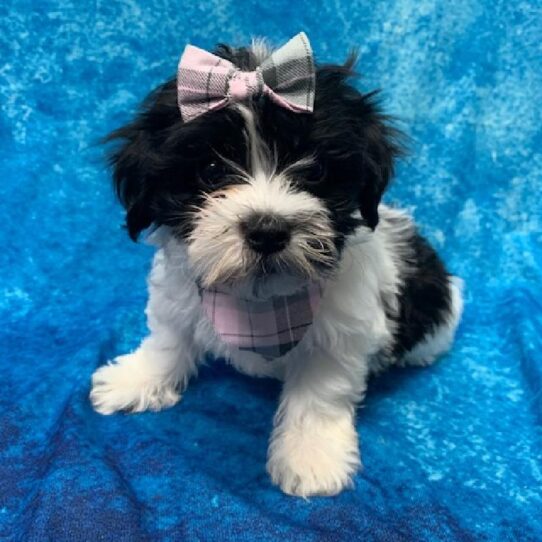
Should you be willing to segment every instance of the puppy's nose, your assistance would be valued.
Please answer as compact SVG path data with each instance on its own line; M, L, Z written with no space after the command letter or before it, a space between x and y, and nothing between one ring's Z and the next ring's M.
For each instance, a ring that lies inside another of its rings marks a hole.
M288 244L291 237L291 228L287 221L283 218L272 214L259 214L252 215L241 224L241 228L249 247L256 252L266 255L282 251Z

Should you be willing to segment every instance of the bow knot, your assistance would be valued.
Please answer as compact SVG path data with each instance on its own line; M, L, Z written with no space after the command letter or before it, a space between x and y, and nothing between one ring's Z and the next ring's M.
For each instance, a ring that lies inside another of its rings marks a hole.
M229 81L227 97L229 101L235 102L244 101L252 97L257 97L261 95L263 91L264 85L263 77L260 69L253 71L245 72L240 70L233 72Z
M194 46L188 45L180 59L177 78L178 103L183 119L187 122L209 111L220 109L232 103L245 101L266 94L274 103L296 113L313 112L315 81L315 72L313 56L309 41L304 33L300 33L283 46L275 51L253 71L242 71L231 62Z

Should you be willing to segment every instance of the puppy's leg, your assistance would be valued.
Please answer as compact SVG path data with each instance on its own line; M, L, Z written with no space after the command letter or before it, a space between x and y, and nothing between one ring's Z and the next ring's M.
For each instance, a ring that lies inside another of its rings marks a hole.
M175 289L168 288L167 277L174 274L164 272L162 259L158 256L149 283L149 302L146 310L150 334L135 352L118 357L112 362L98 369L92 377L92 387L90 398L95 409L102 414L110 414L120 410L139 412L146 410L160 410L174 405L179 401L181 393L190 377L197 372L196 361L199 357L193 338L194 316L199 310L197 294L189 284L183 284L182 279L172 280Z
M96 411L102 414L110 414L122 410L137 412L148 410L156 411L173 406L180 400L180 391L185 387L190 376L196 370L194 360L187 356L185 351L191 349L183 346L182 341L164 343L163 338L153 332L135 352L117 357L113 362L101 367L93 374L90 398Z
M288 367L280 405L275 420L275 426L270 443L267 468L273 482L279 485L285 493L305 497L312 495L334 495L350 484L352 476L360 466L358 439L354 424L355 406L365 391L366 367L359 358L337 360L322 352L317 352L308 360L297 360Z
M421 340L417 343L400 359L399 364L404 365L426 366L431 364L441 355L448 351L453 341L463 310L463 300L462 296L463 282L458 277L452 277L448 279L449 289L449 296L447 300L446 308L440 315L440 321L429 330L425 334Z

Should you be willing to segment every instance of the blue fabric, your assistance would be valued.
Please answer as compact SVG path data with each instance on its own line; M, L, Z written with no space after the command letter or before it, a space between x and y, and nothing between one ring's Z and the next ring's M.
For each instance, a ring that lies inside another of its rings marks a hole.
M0 330L0 539L26 541L252 540L325 541L542 540L541 193L542 15L538 1L478 0L413 0L316 2L215 0L209 2L154 0L91 1L87 0L9 0L0 6ZM265 472L266 444L280 387L274 381L246 379L217 361L210 364L191 385L180 404L166 412L103 417L93 412L87 400L91 373L112 356L134 348L144 334L145 279L152 252L148 247L131 244L120 227L123 213L113 197L96 139L130 118L144 94L175 71L178 56L187 42L209 49L216 41L243 43L252 35L266 35L279 44L301 30L307 31L319 59L339 62L353 45L361 47L362 89L384 88L383 101L412 137L412 156L402 163L387 201L408 206L451 269L466 280L466 310L453 351L430 369L394 370L373 381L358 420L365 470L355 478L356 488L335 498L293 499L273 488Z

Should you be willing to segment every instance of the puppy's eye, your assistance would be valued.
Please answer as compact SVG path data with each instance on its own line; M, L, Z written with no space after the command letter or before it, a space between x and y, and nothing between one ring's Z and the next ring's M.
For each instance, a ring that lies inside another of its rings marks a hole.
M223 181L224 181L228 174L229 173L227 167L223 163L216 161L212 161L205 164L203 164L199 171L199 177L202 182L206 185L210 186L219 185Z
M317 162L314 166L312 173L313 178L320 180L322 179L325 173L325 169L322 163Z
M313 184L317 184L321 182L325 174L325 167L320 162L316 162L310 166L307 170L305 176L305 182L310 185Z

